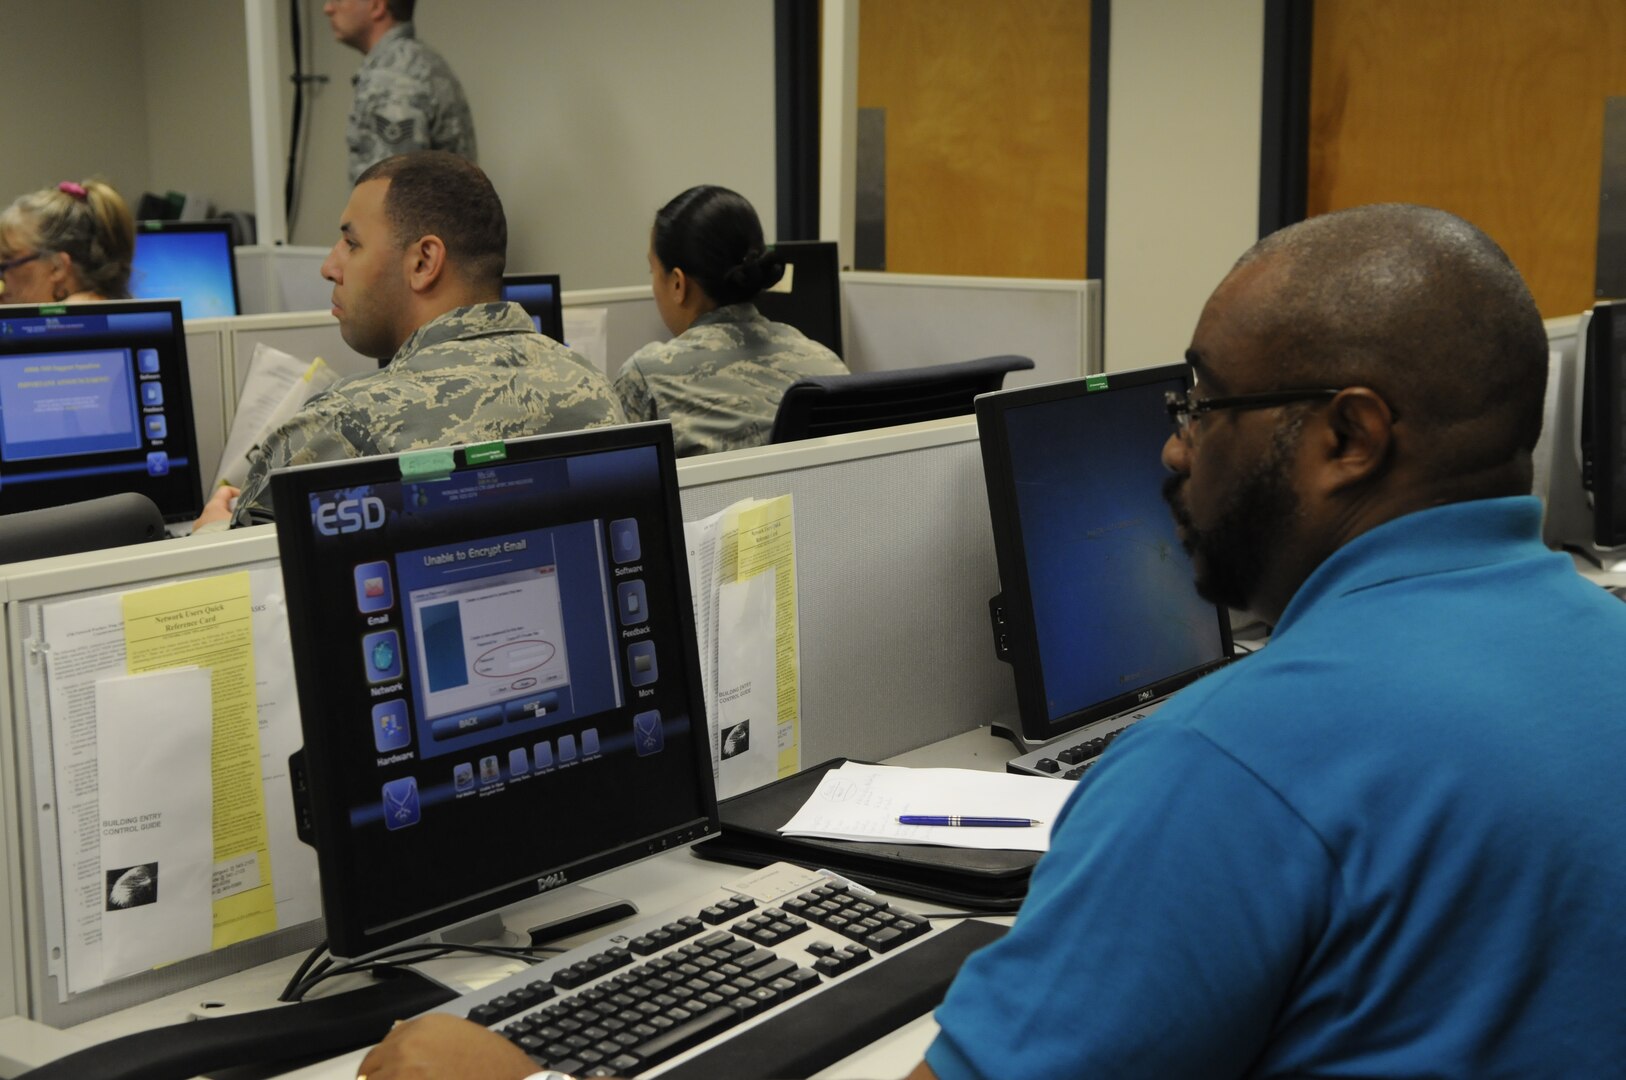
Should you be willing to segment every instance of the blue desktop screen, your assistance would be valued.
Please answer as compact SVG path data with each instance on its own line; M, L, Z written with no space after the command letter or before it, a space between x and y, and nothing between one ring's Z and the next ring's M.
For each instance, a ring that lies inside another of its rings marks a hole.
M1006 420L1012 469L1049 717L1072 713L1223 657L1223 643L1215 606L1195 594L1192 563L1182 547L1160 489L1167 474L1159 454L1171 430L1163 392L1185 389L1182 378L1038 403L1011 410Z
M239 314L235 289L233 252L228 232L221 231L138 231L130 287L132 297L140 298L180 298L184 317L188 319L229 316Z

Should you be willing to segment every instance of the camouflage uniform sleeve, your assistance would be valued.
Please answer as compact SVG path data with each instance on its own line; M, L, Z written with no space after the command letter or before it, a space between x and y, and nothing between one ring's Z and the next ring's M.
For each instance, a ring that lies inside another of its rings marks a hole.
M628 423L658 419L657 406L641 368L637 362L640 354L636 354L623 364L613 385Z
M232 517L232 528L275 520L268 481L272 470L287 466L362 457L374 452L364 431L358 427L350 415L347 400L333 395L324 395L312 400L306 408L268 436L256 452Z

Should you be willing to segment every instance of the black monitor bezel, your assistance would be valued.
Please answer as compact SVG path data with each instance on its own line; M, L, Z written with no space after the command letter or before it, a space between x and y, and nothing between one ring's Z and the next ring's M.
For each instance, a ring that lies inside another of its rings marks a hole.
M347 823L348 807L334 792L342 787L334 725L322 723L326 690L309 675L322 669L316 657L324 648L324 637L297 589L287 589L287 612L304 740L303 758L312 842L317 852L321 898L329 951L340 957L357 957L453 927L539 895L542 878L563 875L555 884L570 884L719 834L719 823L696 638L692 632L680 634L692 716L698 733L690 742L703 815L612 850L517 877L513 884L370 931L351 891L364 883L350 881L342 871L353 834ZM505 443L509 462L654 446L658 452L669 524L668 551L680 611L693 611L670 422L662 421L511 440ZM308 508L310 492L401 480L400 454L274 470L270 482L274 506ZM285 582L310 579L310 530L278 527L278 545ZM453 447L457 471L489 466L467 463L464 446Z
M177 221L157 219L147 219L136 223L137 243L141 233L220 233L225 236L230 280L234 311L230 315L209 317L235 317L243 314L234 240L234 228L230 219L210 219L198 221Z
M526 273L504 273L502 281L504 291L510 286L551 285L553 290L553 300L551 306L551 324L558 330L558 334L548 334L545 328L542 332L554 340L564 344L564 333L562 309L562 291L560 275L556 274ZM536 314L527 308L527 314Z
M783 241L773 244L773 252L784 257L786 265L798 267L793 273L792 293L795 287L795 275L802 273L803 266L816 276L829 278L830 308L825 314L828 318L828 333L811 333L805 327L795 326L807 337L824 345L839 357L844 357L842 323L839 252L835 241ZM774 310L782 293L776 293L772 287L758 294L755 304L765 317L796 326Z
M55 317L75 312L93 311L99 314L136 314L162 312L170 315L175 353L182 377L166 390L166 400L173 401L173 395L178 395L184 408L179 410L166 409L166 416L177 412L185 415L183 442L188 459L192 464L197 481L189 491L191 501L189 506L165 513L163 507L159 508L166 523L173 524L195 521L204 506L203 488L206 483L198 451L195 403L192 399L192 384L183 315L179 301L146 299L42 304L0 304L0 318Z
M1583 360L1584 400L1582 439L1587 474L1586 480L1592 494L1593 542L1599 548L1610 549L1626 545L1626 508L1617 501L1617 484L1624 479L1615 473L1626 456L1626 405L1621 399L1626 390L1626 300L1596 304L1588 321Z
M1234 649L1228 610L1222 605L1214 605L1221 636L1222 658L1051 720L1046 705L1045 684L1032 598L1028 564L1014 488L1007 422L1009 412L1035 405L1178 378L1189 388L1190 372L1186 365L1176 364L1093 376L979 395L975 407L1001 592L998 604L1005 644L998 652L1013 668L1022 738L1031 743L1045 742L1178 690L1229 661Z

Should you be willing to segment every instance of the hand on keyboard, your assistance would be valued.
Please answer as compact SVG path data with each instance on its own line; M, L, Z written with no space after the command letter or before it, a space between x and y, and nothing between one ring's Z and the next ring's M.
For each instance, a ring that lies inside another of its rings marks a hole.
M515 1045L475 1023L445 1014L432 1013L398 1024L381 1043L366 1054L357 1073L368 1080L403 1080L433 1077L437 1080L520 1080L535 1073L535 1063Z

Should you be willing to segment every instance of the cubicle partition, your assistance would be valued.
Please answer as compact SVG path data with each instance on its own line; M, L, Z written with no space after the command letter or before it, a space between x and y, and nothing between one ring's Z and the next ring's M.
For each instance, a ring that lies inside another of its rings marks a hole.
M836 755L875 760L967 731L996 718L1010 722L1015 706L1010 672L994 658L986 601L998 589L974 419L963 418L685 460L677 466L684 518L696 521L747 497L792 496L797 564L802 762L807 766ZM250 571L255 604L266 608L282 637L256 624L254 655L269 649L270 665L288 650L279 591L263 572L277 567L273 526L0 567L0 659L4 662L5 692L0 701L1 852L9 853L1 877L0 958L10 951L12 983L0 983L0 1011L6 1007L55 1027L68 1026L310 946L320 933L316 922L290 924L264 937L65 995L63 946L68 937L58 810L60 772L51 755L57 725L45 657L62 630L52 621L82 599L106 598L173 582ZM298 743L297 715L271 705L262 690L259 727L267 745ZM267 813L281 815L289 798L285 779L267 787ZM315 899L315 882L294 877L291 901ZM115 603L103 621L119 619Z
M1039 384L1103 371L1100 281L910 275L875 272L846 272L841 275L845 358L853 371L897 370L1006 354L1029 356L1036 364L1032 371L1012 373L1006 387ZM1118 366L1139 367L1156 361L1148 358L1135 358Z
M230 351L229 330L235 319L223 318L184 320L184 326L194 423L200 466L199 471L205 485L211 483L221 460L237 394Z
M321 276L320 268L329 252L328 248L311 246L273 245L245 245L234 248L238 276L241 312L245 315L297 312L325 308L331 287Z

